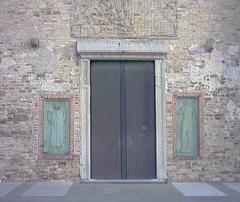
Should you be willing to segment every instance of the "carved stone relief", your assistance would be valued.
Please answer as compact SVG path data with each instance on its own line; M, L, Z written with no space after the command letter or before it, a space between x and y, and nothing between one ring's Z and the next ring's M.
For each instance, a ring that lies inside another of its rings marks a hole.
M173 37L177 35L177 21L176 16L177 0L144 0L146 1L138 0L75 0L75 8L72 16L71 31L72 37L80 38L81 37L112 38L160 38L164 36Z

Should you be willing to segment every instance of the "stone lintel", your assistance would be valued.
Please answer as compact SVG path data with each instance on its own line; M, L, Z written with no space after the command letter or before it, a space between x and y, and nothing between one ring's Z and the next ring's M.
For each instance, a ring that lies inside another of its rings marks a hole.
M83 39L78 39L77 44L77 52L79 56L83 57L87 57L88 53L90 55L95 55L93 54L100 55L108 54L125 55L155 55L153 56L159 55L159 56L167 54L169 50L168 44L164 41L160 40L144 40L122 39L95 39L81 38Z

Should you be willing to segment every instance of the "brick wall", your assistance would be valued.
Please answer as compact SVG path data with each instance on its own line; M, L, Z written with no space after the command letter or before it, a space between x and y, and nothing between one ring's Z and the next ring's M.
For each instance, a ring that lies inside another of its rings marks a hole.
M239 23L240 15L240 5L238 0L178 0L177 4L172 0L158 0L159 5L151 4L151 0L146 1L134 0L125 2L136 4L139 9L150 6L153 16L146 13L144 17L135 18L124 27L116 32L111 31L124 25L113 25L109 19L113 16L117 19L125 14L113 9L112 14L103 19L96 15L85 24L83 33L78 25L84 22L83 16L89 16L89 9L77 9L82 5L80 0L9 0L0 2L0 143L0 180L26 180L30 181L39 180L62 179L70 180L79 179L80 138L79 89L80 66L76 53L76 39L81 36L98 37L124 37L126 33L129 38L160 38L167 41L171 48L166 60L167 66L166 74L167 80L167 173L168 181L197 181L222 180L227 181L240 180L240 93L239 89L240 69L240 27ZM38 158L39 107L41 93L61 93L73 95L75 99L74 126L74 148L72 160L44 160ZM178 92L202 92L204 101L203 108L203 160L178 160L174 158L173 147L172 96ZM40 48L32 48L30 44L30 38L39 38ZM117 7L116 1L108 1ZM109 12L99 5L103 12ZM154 33L155 26L159 31ZM104 25L98 27L98 22ZM143 29L149 25L149 29ZM91 31L93 26L95 31Z

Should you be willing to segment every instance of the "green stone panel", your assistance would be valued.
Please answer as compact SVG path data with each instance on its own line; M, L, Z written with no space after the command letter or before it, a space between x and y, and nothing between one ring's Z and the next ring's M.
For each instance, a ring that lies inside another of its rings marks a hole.
M199 156L199 102L198 98L192 97L179 97L177 98L176 107L176 113L177 111L176 120L176 134L177 138L176 145L176 153L178 157L195 157Z
M70 121L70 104L68 100L60 99L46 99L44 102L44 128L43 149L43 153L49 155L57 156L58 155L65 155L69 154L70 149L69 149Z

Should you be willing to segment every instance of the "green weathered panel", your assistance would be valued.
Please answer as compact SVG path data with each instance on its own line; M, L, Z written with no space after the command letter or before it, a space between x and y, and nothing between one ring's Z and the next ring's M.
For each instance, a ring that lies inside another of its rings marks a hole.
M67 100L61 99L46 99L44 102L44 130L43 147L43 151L45 154L52 155L64 155L69 154L69 146L70 124L70 104Z
M190 97L179 97L177 98L176 107L176 113L177 111L176 120L176 134L177 138L176 147L177 156L182 157L195 157L199 155L199 105L198 98Z

